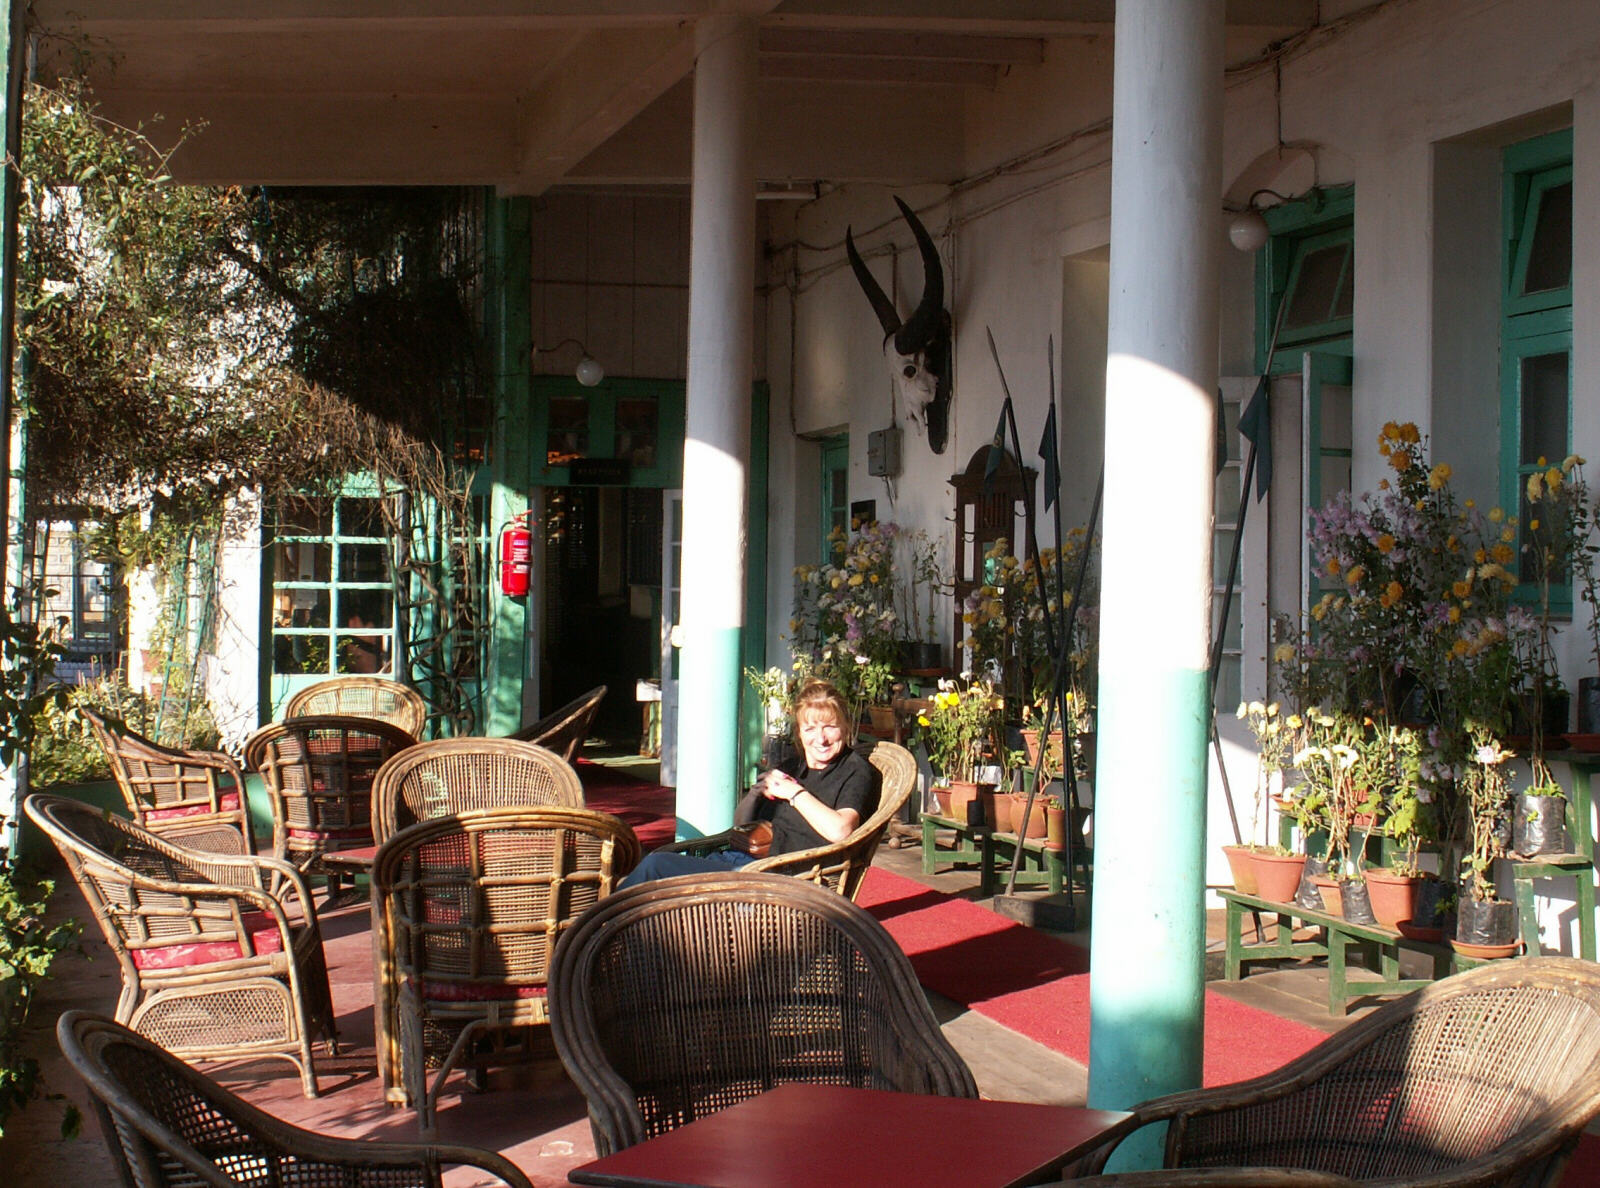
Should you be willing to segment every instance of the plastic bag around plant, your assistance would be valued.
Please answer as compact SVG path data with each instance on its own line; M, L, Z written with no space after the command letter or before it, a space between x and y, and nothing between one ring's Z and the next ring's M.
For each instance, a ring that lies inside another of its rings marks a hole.
M1521 795L1514 806L1512 852L1525 857L1543 854L1566 853L1568 845L1565 823L1565 803L1562 797Z
M1325 859L1308 857L1304 867L1299 885L1294 898L1294 903L1298 906L1314 910L1324 910L1325 905L1320 891L1314 881L1314 877L1327 874L1327 863Z

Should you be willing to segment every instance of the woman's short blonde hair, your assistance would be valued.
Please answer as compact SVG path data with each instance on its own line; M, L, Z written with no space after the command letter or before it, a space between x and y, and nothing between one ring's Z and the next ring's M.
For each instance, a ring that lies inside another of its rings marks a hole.
M803 751L800 731L801 727L801 715L806 711L827 711L843 731L846 746L853 746L855 739L855 724L852 720L845 698L833 684L820 678L809 678L799 689L794 698L794 744Z

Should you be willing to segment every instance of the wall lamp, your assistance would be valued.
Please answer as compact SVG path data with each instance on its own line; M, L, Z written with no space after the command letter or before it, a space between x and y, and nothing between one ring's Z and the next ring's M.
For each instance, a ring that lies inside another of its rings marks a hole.
M1244 208L1234 212L1228 224L1228 236L1234 247L1242 252L1253 252L1265 245L1270 236L1270 229L1257 200L1264 196L1272 196L1279 204L1302 200L1311 214L1317 213L1323 205L1323 193L1320 187L1314 186L1303 194L1295 196L1286 196L1268 188L1258 189L1251 194Z
M573 373L579 384L588 387L595 387L605 378L605 369L588 351L584 344L576 338L568 338L550 346L533 345L530 353L535 356L542 353L550 353L571 345L578 347L580 355Z

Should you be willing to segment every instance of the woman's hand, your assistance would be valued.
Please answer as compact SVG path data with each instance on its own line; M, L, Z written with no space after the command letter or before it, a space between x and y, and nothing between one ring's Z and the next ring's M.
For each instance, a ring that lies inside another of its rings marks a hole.
M756 786L762 795L768 799L790 802L804 790L803 785L791 775L776 769L772 769L764 773L757 779Z

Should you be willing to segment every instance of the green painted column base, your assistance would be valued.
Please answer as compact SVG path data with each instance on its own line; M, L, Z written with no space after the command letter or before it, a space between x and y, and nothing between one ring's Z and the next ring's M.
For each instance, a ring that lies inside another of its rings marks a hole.
M677 836L680 840L697 838L722 831L733 823L733 810L742 791L739 780L738 741L742 630L738 627L701 629L686 635L681 653L677 734Z

